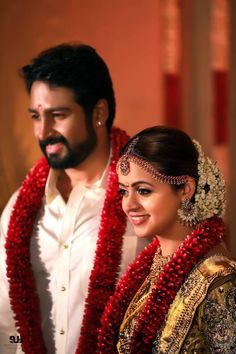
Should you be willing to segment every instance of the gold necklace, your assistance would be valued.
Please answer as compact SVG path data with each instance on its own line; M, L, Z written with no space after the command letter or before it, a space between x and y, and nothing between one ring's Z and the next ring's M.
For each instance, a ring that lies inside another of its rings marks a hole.
M156 285L159 275L163 268L166 263L170 260L171 256L162 256L161 249L159 246L156 253L155 253L149 275L147 277L144 281L140 288L133 298L129 305L120 328L120 339L118 347L120 353L126 352L129 348L130 343L130 339L132 336L137 326L138 322L139 315L145 305L148 298L151 292L153 287Z

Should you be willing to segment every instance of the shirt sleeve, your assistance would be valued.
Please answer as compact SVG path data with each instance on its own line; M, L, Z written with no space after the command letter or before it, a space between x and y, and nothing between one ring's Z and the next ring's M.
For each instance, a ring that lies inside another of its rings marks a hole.
M3 212L1 216L0 223L0 287L1 291L0 302L0 353L9 354L22 353L20 346L16 341L20 341L19 336L16 331L13 313L11 309L10 304L8 292L9 288L8 282L6 274L6 260L5 243L8 226L9 221L11 212L17 196L17 191L10 199Z

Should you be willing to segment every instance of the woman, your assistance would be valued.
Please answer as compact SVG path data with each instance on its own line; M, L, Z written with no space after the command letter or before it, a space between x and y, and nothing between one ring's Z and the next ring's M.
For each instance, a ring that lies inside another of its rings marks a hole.
M194 353L236 353L236 263L229 255L224 243L225 229L222 217L225 210L225 186L223 178L218 168L202 151L200 144L189 138L184 132L171 128L158 126L141 131L127 143L123 150L117 166L123 208L139 237L154 237L150 246L141 253L120 281L104 312L99 337L97 353L157 353L161 354Z

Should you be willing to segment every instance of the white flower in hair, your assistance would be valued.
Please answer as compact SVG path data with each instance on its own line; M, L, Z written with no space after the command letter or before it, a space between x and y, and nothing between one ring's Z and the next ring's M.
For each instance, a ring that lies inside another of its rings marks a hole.
M195 203L197 204L199 212L198 218L198 222L206 218L211 217L215 215L221 217L224 215L225 209L226 199L225 195L226 193L225 182L223 176L218 167L209 157L205 157L200 144L196 140L192 140L197 150L199 155L198 162L198 173L199 177L197 186L197 190L195 196Z

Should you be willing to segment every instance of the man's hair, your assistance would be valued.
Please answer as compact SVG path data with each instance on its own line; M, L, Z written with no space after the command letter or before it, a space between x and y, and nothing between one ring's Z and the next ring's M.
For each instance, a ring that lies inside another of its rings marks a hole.
M27 65L21 68L20 73L24 79L27 91L30 93L32 85L36 81L41 81L46 83L52 87L65 87L71 89L74 93L76 102L82 106L85 112L87 119L91 119L92 113L95 106L99 99L106 99L108 104L109 112L109 116L106 123L108 131L110 131L115 115L115 100L113 86L108 68L104 61L98 54L95 49L88 45L80 44L68 44L64 43L48 49L42 52Z

